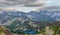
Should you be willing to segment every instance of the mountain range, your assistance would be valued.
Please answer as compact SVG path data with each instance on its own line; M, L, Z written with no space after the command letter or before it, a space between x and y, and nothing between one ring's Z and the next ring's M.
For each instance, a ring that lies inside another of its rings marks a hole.
M39 12L32 11L28 13L27 13L19 11L14 12L14 11L9 12L3 11L5 12L0 12L0 25L2 25L8 28L9 29L14 32L18 31L19 33L22 32L20 33L24 32L25 33L24 31L28 31L26 32L31 31L29 32L36 31L37 32L38 31L42 28L43 28L47 25L54 25L55 23L53 22L59 22L60 20L60 11L59 10L57 11L52 11L46 10L42 10Z
M51 12L47 10L42 10L39 12L32 11L28 13L26 13L17 11L15 12L1 12L0 15L0 22L2 22L3 23L9 21L7 20L11 20L15 18L22 18L22 21L24 19L25 20L29 18L33 20L34 21L42 21L51 22L56 21L60 21L60 11L51 11Z

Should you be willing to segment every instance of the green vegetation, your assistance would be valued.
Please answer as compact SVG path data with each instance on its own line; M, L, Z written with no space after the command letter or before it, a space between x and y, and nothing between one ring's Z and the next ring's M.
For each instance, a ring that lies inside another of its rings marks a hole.
M52 29L54 31L53 35L56 35L58 33L60 26L58 25L53 25L55 26L51 26L50 29Z
M0 26L0 35L11 35L11 34L10 30L4 27L5 26Z
M42 29L40 33L43 35L45 35L45 29L43 29L43 31Z

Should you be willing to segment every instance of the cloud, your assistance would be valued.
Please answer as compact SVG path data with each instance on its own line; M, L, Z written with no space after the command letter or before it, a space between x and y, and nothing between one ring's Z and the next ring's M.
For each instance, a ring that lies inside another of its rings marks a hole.
M38 7L46 5L47 6L54 6L52 5L60 6L59 4L60 2L59 0L0 0L0 7L5 7L6 6L11 7L9 6L14 6L27 7Z
M60 6L59 2L60 3L60 1L59 0L0 0L0 8L3 8L4 9L4 8L13 8L13 9L18 9L19 10L20 9L20 10L24 10L25 11L26 10L26 11L31 11L31 10L39 11L41 9L45 7L48 7L48 6ZM26 8L27 6L28 8ZM34 7L35 7L35 8ZM26 9L25 8L26 8Z
M44 4L45 3L40 3L40 2L40 0L2 0L0 2L0 7L11 6L16 6L27 7L34 7L43 6ZM38 3L37 1L38 1L39 1Z
M14 8L0 8L0 12L3 11L1 12L7 11L7 12L11 11L15 11L13 12L18 11Z
M14 11L14 9L21 11L23 10L24 11L33 11L38 7L43 6L43 3L39 3L41 2L38 0L0 0L0 7L1 11L4 10L5 12L5 8L8 12L11 7ZM38 1L40 2L37 2ZM34 7L35 7L35 8L34 9Z
M44 2L44 6L41 7L43 8L40 7L35 10L39 11L43 9L55 10L60 10L60 0L41 0L41 2Z
M36 2L26 3L25 6L28 7L37 7L44 6L44 3L39 1L39 3L37 0Z

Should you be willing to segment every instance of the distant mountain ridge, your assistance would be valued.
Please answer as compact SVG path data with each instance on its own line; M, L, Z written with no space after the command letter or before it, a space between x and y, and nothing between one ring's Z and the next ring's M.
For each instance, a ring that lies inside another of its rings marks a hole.
M0 16L2 16L2 15L15 16L15 17L22 17L22 18L26 18L27 19L27 18L31 18L32 20L35 20L35 21L42 21L42 19L47 19L47 21L48 21L52 19L52 20L55 20L55 19L58 20L58 19L56 19L56 18L60 17L59 15L60 15L60 11L52 11L52 12L50 12L46 10L41 10L40 12L35 12L35 11L32 11L28 13L20 12L18 10L17 12L2 12L2 13L0 13ZM56 16L58 16L56 17ZM59 19L60 19L60 18Z

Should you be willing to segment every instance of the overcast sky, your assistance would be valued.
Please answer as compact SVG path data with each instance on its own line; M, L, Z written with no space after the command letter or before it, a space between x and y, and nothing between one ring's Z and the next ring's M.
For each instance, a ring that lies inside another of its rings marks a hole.
M29 11L38 11L36 10L46 7L55 6L59 7L57 6L60 6L60 0L0 0L0 8L1 8L5 10L7 9L7 10L11 9L16 10L28 12ZM2 9L0 9L0 10L1 10Z

